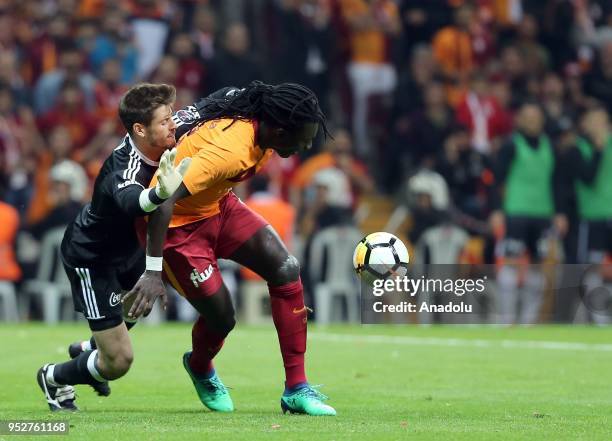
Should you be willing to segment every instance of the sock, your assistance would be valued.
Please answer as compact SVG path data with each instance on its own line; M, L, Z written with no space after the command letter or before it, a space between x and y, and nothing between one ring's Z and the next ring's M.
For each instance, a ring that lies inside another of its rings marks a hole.
M308 386L308 383L306 382L302 382L304 383L300 383L296 384L289 388L287 387L285 387L285 391L284 391L283 395L289 395L295 392L300 389Z
M97 360L97 350L82 352L79 356L65 363L57 364L47 372L47 378L52 384L59 385L67 385L85 384L94 385L106 381L98 371L96 364Z
M301 281L299 278L297 281L276 287L268 285L271 303L272 316L277 332L286 375L285 387L290 389L299 384L307 382L304 363L307 337L307 310L304 304L303 289Z
M201 315L193 326L192 333L192 353L189 362L190 367L193 373L208 379L214 375L214 370L212 361L223 345L225 336L215 332L207 327L204 319Z

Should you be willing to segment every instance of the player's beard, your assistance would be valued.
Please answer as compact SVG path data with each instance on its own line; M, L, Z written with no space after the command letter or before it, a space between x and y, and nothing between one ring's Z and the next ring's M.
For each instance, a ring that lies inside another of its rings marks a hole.
M161 151L173 148L176 144L176 141L173 135L170 139L167 135L163 137L158 137L156 138L152 136L150 141L150 145L155 148L161 150Z

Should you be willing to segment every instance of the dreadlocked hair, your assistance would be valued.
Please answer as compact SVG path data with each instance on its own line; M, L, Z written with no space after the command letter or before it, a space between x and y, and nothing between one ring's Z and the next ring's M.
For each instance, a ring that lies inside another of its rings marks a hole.
M233 95L215 99L209 99L201 110L202 122L223 118L230 118L234 120L250 120L255 119L277 127L289 130L297 129L308 123L318 123L326 137L330 134L325 121L325 116L320 107L316 95L308 88L299 84L291 83L284 83L277 85L271 85L258 81L254 81Z

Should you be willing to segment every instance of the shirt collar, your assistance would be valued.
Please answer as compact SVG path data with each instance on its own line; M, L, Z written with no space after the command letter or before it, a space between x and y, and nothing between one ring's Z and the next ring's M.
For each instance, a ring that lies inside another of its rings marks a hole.
M136 151L136 152L145 163L149 165L157 167L159 166L159 162L152 161L152 160L147 157L139 150L129 134L126 137L132 149Z

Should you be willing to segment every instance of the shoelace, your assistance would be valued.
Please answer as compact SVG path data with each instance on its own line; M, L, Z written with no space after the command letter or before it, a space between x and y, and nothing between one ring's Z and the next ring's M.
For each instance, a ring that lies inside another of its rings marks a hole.
M213 378L199 380L199 382L205 386L207 390L215 395L221 395L227 393L227 387L216 377L211 377Z
M308 386L298 390L296 393L299 396L303 396L312 398L317 399L321 401L324 401L329 399L330 398L317 390L322 385L318 385L314 386Z
M73 387L69 385L58 388L56 391L55 397L58 402L62 403L75 400L75 391Z

